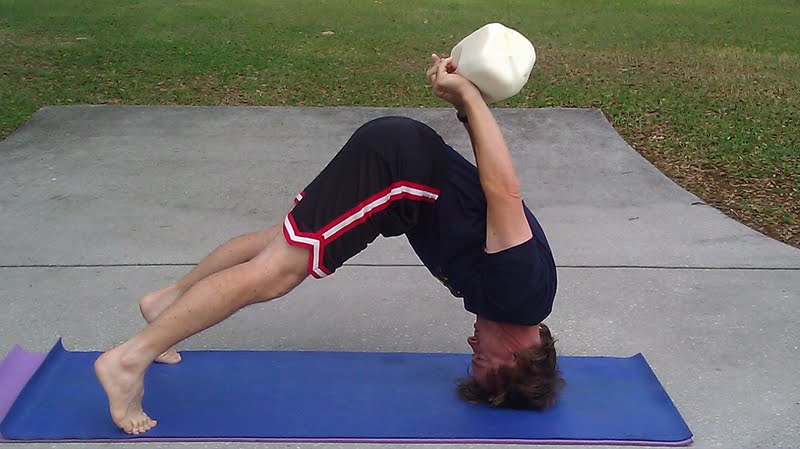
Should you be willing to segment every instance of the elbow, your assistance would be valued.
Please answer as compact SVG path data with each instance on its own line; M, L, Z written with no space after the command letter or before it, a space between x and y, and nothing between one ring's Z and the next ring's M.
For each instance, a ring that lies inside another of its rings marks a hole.
M511 197L515 199L522 199L521 186L519 182L516 178L513 182L508 183L505 187L505 193Z
M521 184L514 176L513 179L508 179L482 180L482 186L486 196L507 198L512 199L522 199Z

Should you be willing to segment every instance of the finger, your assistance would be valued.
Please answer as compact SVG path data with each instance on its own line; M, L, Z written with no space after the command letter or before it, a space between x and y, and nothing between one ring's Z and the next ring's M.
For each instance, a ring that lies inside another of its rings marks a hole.
M455 71L456 69L453 59L453 57L449 57L442 61L443 62L441 63L445 65L447 73L451 73Z
M432 75L436 73L438 69L438 65L441 63L441 59L435 54L432 55L433 64L426 72L426 77L430 80L432 80Z
M435 63L434 65L429 68L426 72L426 78L430 79L433 74L436 73L437 68L436 67Z
M429 75L427 79L430 85L433 86L435 85L436 81L436 73L434 72Z
M444 77L447 73L446 68L446 64L443 63L439 63L437 67L437 74L436 72L437 78L439 78Z

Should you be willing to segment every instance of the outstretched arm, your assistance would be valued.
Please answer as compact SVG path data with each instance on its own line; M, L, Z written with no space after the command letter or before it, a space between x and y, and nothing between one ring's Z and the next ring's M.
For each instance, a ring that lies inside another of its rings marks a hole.
M490 110L483 100L478 89L470 82L459 75L452 73L451 59L442 59L433 54L434 66L427 72L435 94L454 105L461 115L465 115L469 121L465 125L470 137L477 166L481 185L487 200L487 222L486 251L492 253L515 246L528 240L533 236L523 209L520 186L507 145L500 129Z

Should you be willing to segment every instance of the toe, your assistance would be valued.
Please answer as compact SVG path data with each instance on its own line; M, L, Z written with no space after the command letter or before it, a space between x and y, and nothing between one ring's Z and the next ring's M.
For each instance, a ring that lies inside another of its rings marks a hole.
M135 428L135 426L133 420L125 420L127 421L123 421L120 425L118 422L118 427L120 427L124 432L128 434L132 434Z
M155 361L159 363L172 364L176 364L181 361L181 357L179 353L173 348L166 351L158 356Z
M140 417L140 427L143 428L143 429L148 427L150 419L149 418L145 413L142 413Z
M141 431L144 432L148 431L154 427L155 427L156 422L146 414L142 412L141 423Z
M139 434L143 432L144 430L143 421L141 416L137 416L136 422L135 425L135 434Z

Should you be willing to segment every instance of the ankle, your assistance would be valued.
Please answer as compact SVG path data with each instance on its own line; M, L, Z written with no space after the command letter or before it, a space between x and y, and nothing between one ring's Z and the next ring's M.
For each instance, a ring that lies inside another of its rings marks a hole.
M183 293L178 284L174 284L160 290L149 293L142 297L139 302L140 308L144 311L152 311L153 309L157 309L159 313L169 304L163 304L167 298L173 298L179 296Z
M126 347L120 347L121 353L118 360L119 362L119 366L125 371L132 372L138 374L143 374L152 361L153 360L148 360L148 352L146 351L131 347L130 346Z

